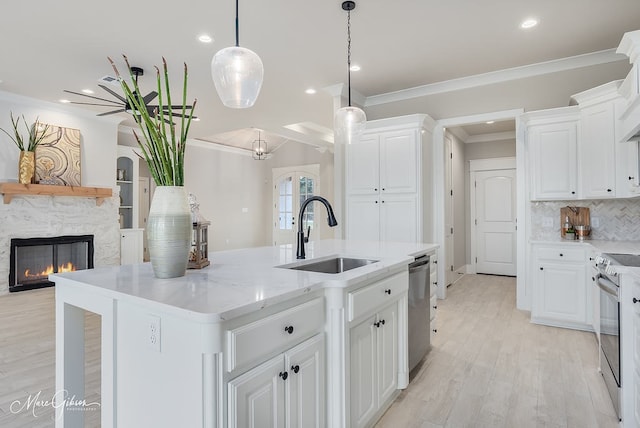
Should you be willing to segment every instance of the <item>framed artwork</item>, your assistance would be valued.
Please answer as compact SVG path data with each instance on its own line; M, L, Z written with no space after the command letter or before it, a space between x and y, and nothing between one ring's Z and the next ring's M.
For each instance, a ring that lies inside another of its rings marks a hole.
M80 130L49 125L46 136L36 149L35 156L35 169L36 183L43 184L71 186L81 186L81 173Z

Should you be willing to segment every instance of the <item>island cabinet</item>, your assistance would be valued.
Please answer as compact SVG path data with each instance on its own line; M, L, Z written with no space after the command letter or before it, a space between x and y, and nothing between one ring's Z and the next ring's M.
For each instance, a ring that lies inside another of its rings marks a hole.
M577 244L569 244L565 245L534 245L534 254L533 273L534 277L532 293L533 297L531 318L532 322L547 325L588 330L592 330L591 319L591 290L586 279L587 271L591 271L586 261L586 250Z
M321 428L325 426L325 372L324 363L325 359L324 334L324 300L320 297L269 316L244 324L242 319L234 321L238 326L227 330L225 360L230 379L227 384L228 402L228 427L251 428L260 426ZM243 369L254 366L258 365L243 373Z
M407 305L408 271L405 267L388 272L386 276L368 280L347 289L329 288L325 290L327 298L327 327L329 334L328 353L329 357L328 372L328 427L370 427L387 409L401 389L407 388L408 380L407 340Z

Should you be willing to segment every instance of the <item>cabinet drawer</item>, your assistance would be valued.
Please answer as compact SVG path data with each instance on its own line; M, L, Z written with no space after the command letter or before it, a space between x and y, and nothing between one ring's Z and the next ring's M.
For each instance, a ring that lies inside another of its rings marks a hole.
M430 329L432 334L437 333L437 320L438 319L434 318L430 321ZM433 337L432 335L431 337Z
M430 296L432 296L436 293L437 289L437 272L433 271L432 270L430 277Z
M586 257L584 249L574 248L566 248L558 247L556 248L539 248L537 251L537 256L539 260L565 261L576 262L586 262Z
M230 372L239 367L262 360L269 355L286 349L324 329L324 302L322 297L310 301L267 317L231 330L227 331L227 370Z
M401 293L408 289L408 273L404 272L390 277L368 286L362 288L348 294L349 315L347 316L350 322L370 312L383 305L397 300Z

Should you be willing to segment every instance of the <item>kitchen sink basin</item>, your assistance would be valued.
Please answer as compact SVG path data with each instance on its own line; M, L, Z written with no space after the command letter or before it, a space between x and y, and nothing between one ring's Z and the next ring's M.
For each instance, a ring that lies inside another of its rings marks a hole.
M320 273L337 274L377 262L379 260L362 259L339 257L329 259L290 267L287 269L300 270Z

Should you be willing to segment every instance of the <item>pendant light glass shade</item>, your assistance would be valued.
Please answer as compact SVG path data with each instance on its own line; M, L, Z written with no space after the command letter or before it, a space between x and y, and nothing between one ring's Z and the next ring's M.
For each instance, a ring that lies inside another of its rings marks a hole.
M262 85L264 70L261 58L254 52L244 47L235 46L222 49L215 54L211 63L212 76L216 90L221 100L226 107L235 108L248 108L253 106L259 94Z
M366 125L366 116L363 110L357 107L351 106L351 41L350 18L350 13L356 6L354 1L347 0L342 3L342 9L347 11L347 38L348 42L347 47L348 94L348 106L340 108L335 112L334 119L334 141L349 144L357 142L361 137Z
M363 110L357 107L349 106L347 107L343 107L337 110L334 116L334 131L335 139L346 144L351 144L358 141L361 137L366 125L366 116Z

